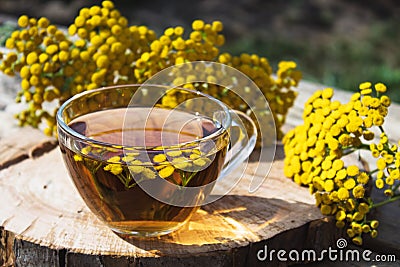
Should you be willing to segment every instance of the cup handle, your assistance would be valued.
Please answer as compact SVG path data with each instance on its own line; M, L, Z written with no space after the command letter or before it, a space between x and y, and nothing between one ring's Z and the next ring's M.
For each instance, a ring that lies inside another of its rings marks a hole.
M227 156L222 170L220 174L220 178L221 178L227 175L240 165L239 164L246 160L252 152L256 144L257 138L257 128L254 122L249 116L242 112L235 110L230 110L230 114L232 119L232 123L229 131L230 139L230 143L229 148L227 152Z

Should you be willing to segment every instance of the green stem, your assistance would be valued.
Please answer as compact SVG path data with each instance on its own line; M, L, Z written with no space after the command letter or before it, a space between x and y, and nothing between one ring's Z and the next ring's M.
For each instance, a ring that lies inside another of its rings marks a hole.
M376 208L387 204L398 200L400 199L400 195L394 195L394 196L386 200L373 204L371 208Z
M117 174L119 175L116 175L119 180L123 183L126 188L127 186L127 180L126 182L127 179L123 176L121 174Z
M400 183L399 183L391 190L394 192L396 192L400 186Z
M185 178L185 183L184 181L183 186L186 186L189 182L194 176L197 172L193 172L188 178L187 181Z
M379 171L379 169L375 169L371 171L367 174L370 176Z
M348 155L354 152L361 150L368 150L368 151L370 150L370 146L367 144L362 143L360 146L349 149L343 153L343 156Z
M95 174L102 165L102 163L99 163L95 169L94 168L94 172Z
M362 143L358 148L357 146L357 149L370 150L370 145Z

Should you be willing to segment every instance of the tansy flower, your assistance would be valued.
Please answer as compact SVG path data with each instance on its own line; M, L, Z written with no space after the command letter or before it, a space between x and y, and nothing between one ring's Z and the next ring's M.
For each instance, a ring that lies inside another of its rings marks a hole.
M357 182L363 184L367 184L369 180L369 177L367 173L364 172L360 173L357 177Z
M158 154L154 156L153 159L154 162L159 163L166 161L167 158L166 158L165 154Z
M121 160L122 159L118 156L114 156L112 157L107 160L107 162L114 163L119 163Z
M375 84L375 90L380 93L385 93L387 89L387 87L382 83L379 83Z
M352 192L355 198L363 198L365 193L365 190L363 186L362 185L358 185L353 188Z
M359 174L359 169L358 167L354 165L351 165L347 167L347 174L351 176L355 176Z
M81 155L76 154L73 156L74 160L78 162L78 161L82 161L83 159Z
M145 168L142 170L142 174L148 179L155 179L156 177L156 176L155 172L148 168Z
M320 209L322 214L325 215L330 215L332 211L331 206L327 205L322 205Z
M173 166L169 165L160 170L158 170L158 175L162 178L166 178L170 176L174 173L175 169Z
M121 165L119 164L110 164L106 165L103 169L106 171L109 171L115 175L117 175L121 173L122 173L123 169Z
M384 187L384 183L383 179L377 179L375 182L375 184L378 189L382 189Z
M342 221L346 219L346 214L343 210L339 210L335 215L336 220L338 221Z
M361 83L359 86L360 91L361 90L365 90L366 89L371 88L372 84L369 82L363 82L365 83Z
M129 171L138 174L136 173L140 173L143 172L146 168L142 166L136 165L129 165L128 167Z
M344 187L349 190L353 189L355 187L356 183L354 179L352 178L348 179L344 182Z
M339 188L338 193L338 197L340 200L344 200L348 199L350 195L348 190L347 189L342 187L343 188Z
M366 203L360 203L358 207L359 212L363 213L364 214L368 213L369 211L369 205Z
M384 170L386 167L386 162L384 158L380 158L378 159L376 165L377 163L377 168L380 170Z

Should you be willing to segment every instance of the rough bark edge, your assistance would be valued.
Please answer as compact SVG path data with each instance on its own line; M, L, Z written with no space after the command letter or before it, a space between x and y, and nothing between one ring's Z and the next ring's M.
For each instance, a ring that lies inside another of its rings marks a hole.
M340 236L340 232L331 220L323 219L312 221L304 225L281 233L267 240L249 244L240 248L236 248L226 251L216 251L209 253L194 255L188 255L185 257L161 257L157 258L149 257L124 257L91 255L71 252L65 249L55 250L13 237L16 241L7 243L7 250L13 253L13 262L17 265L4 265L7 266L34 266L81 267L79 266L92 267L102 266L105 267L134 267L138 266L167 267L171 266L176 267L206 266L211 264L216 267L235 266L239 267L252 266L286 266L305 262L280 262L275 259L274 261L259 261L256 253L266 245L272 249L284 249L288 251L292 249L302 250L303 249L322 249L331 246L335 246L337 238ZM10 233L3 230L6 234Z
M2 227L0 227L0 266L7 267L14 266L14 253L13 246L15 238L14 234L11 232L7 231Z

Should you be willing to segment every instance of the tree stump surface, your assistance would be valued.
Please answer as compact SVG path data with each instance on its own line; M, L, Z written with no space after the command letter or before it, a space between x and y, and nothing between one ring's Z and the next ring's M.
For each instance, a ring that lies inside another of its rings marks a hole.
M141 239L127 239L116 235L91 213L78 194L67 173L54 138L45 137L38 129L17 127L11 113L0 110L1 129L0 137L0 265L9 266L195 266L210 264L214 266L254 266L267 264L257 259L257 252L265 246L275 249L284 249L327 248L335 245L340 233L329 220L324 219L314 204L314 199L309 193L307 188L300 187L283 175L283 156L282 146L278 145L275 158L268 175L261 187L254 193L249 193L248 188L253 175L262 180L267 173L260 173L257 169L258 164L271 164L267 162L250 162L240 182L229 194L210 204L203 206L183 228L171 234L157 238ZM400 259L400 250L398 225L392 220L399 218L399 207L397 203L385 209L378 216L390 219L387 223L383 219L381 223L381 232L386 239L368 240L367 245L377 251L387 248ZM317 89L323 89L321 85L304 82L299 87L299 95L288 117L285 130L301 123L301 117L304 101ZM394 114L400 114L400 107L395 105L390 110L387 125L400 125L400 118ZM387 126L389 137L399 140L399 132ZM338 99L346 103L349 94L339 91ZM287 265L276 261L274 265ZM231 175L240 175L238 171Z

